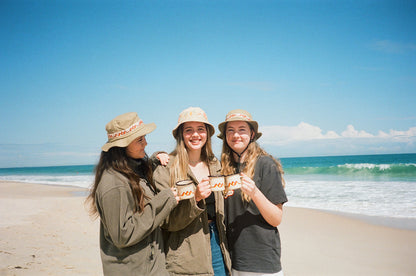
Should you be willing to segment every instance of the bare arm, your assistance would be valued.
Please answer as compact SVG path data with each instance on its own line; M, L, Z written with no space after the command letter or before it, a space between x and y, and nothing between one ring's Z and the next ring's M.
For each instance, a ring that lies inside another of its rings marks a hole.
M264 195L256 186L254 181L242 172L242 191L248 195L253 201L259 210L263 218L272 226L276 227L281 224L283 212L282 204L278 204L276 205L271 202Z

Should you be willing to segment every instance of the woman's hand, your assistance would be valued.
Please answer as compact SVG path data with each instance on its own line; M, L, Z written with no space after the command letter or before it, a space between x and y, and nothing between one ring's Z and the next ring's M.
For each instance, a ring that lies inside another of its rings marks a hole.
M208 197L211 193L210 182L209 184L209 179L207 176L205 179L204 177L198 185L197 185L195 194L195 198L197 202Z
M263 218L272 226L277 227L281 223L283 211L282 204L273 204L270 200L266 198L262 192L258 189L253 180L243 173L241 173L242 181L242 191L250 197L259 210Z
M180 197L178 195L177 188L175 187L171 187L171 190L174 195L175 199L176 199L177 203L178 204L180 200Z
M244 173L241 173L242 186L241 188L243 192L251 198L253 198L258 189L254 181Z
M166 153L160 153L156 155L156 157L159 161L162 166L166 166L168 164L169 160L169 155Z

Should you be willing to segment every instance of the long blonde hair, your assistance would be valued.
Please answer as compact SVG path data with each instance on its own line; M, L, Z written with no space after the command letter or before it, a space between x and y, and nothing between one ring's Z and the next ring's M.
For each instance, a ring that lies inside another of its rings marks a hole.
M188 152L183 139L183 124L179 126L176 137L176 145L175 149L170 154L176 157L173 161L171 166L170 173L171 186L173 187L177 181L187 179L188 177L188 168L189 163ZM208 166L209 162L216 156L213 153L211 143L211 138L212 134L209 127L204 123L207 133L207 140L205 144L201 150L201 160Z
M284 171L280 161L276 159L271 155L261 148L256 141L251 141L246 150L245 151L245 156L242 168L242 172L253 179L256 162L260 156L269 156L275 162L277 170L280 174L283 187L285 187L285 181L283 177ZM221 173L224 175L228 175L238 173L235 164L233 153L234 153L226 141L226 137L224 137L223 142L221 158L221 166L222 164ZM249 196L242 192L242 197L247 202L251 200ZM254 131L251 129L252 133Z

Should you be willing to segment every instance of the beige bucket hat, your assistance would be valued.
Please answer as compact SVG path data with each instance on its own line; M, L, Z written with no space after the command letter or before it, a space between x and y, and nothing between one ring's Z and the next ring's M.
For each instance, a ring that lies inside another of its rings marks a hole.
M252 115L248 112L244 110L240 109L236 109L227 113L226 118L224 122L220 123L218 127L220 131L220 133L217 137L221 138L219 139L224 139L225 135L225 127L227 122L234 121L244 121L248 123L251 127L255 134L254 140L256 140L260 138L262 134L261 132L258 132L258 123L252 119Z
M133 112L129 112L116 117L107 124L106 128L108 139L107 143L102 147L102 151L106 152L113 147L126 147L133 141L137 138L145 135L153 131L156 127L155 123L144 124L142 120L138 117L137 113Z
M177 137L177 132L180 125L186 122L200 122L204 123L210 128L210 132L209 132L211 136L215 133L215 129L213 125L208 122L208 119L206 114L201 108L197 107L189 107L181 112L179 115L178 122L177 126L173 129L172 133L175 138Z

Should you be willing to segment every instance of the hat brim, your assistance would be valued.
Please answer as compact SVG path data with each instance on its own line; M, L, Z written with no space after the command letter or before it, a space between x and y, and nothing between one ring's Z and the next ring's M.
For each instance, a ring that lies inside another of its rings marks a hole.
M102 146L102 151L107 152L110 148L115 147L126 147L133 141L137 138L145 135L150 133L156 129L156 125L154 123L150 123L148 124L144 124L138 128L129 135L113 141L109 142Z

